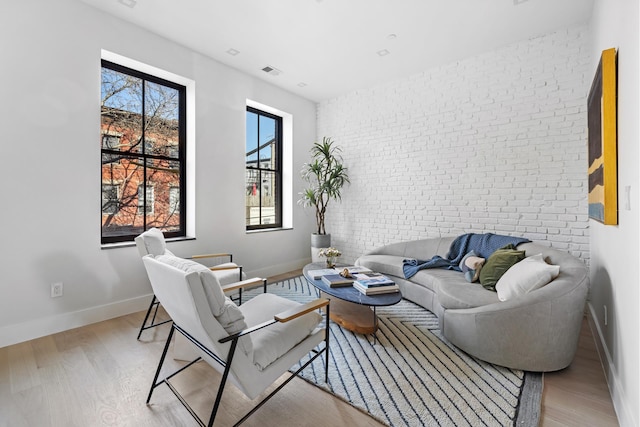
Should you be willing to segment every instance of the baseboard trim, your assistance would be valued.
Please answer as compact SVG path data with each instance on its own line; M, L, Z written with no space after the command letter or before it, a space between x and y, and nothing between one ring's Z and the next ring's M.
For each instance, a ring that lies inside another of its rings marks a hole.
M152 297L152 293L141 296L107 304L32 320L22 323L0 327L0 348L16 344L67 330L118 317L147 309ZM270 266L252 271L246 272L249 277L268 277L299 269L310 262L310 258L304 258Z
M148 294L142 296L98 306L91 307L80 310L32 320L22 323L5 326L0 329L0 348L68 330L144 310L146 310L151 302L152 294Z
M247 276L252 277L269 277L278 275L287 272L301 269L307 264L311 262L311 258L304 258L279 264L271 265L270 266L246 272Z
M0 327L0 348L12 345L75 328L141 311L147 309L153 294L147 294L142 296L84 309L36 319L21 323ZM311 261L308 257L298 260L290 261L247 272L248 277L268 277L299 269Z
M615 412L620 426L630 426L634 425L629 406L626 402L625 394L621 387L617 371L608 348L604 340L603 334L599 324L595 319L597 319L596 312L593 306L588 301L588 314L587 319L596 343L596 347L603 369L605 377L612 400Z

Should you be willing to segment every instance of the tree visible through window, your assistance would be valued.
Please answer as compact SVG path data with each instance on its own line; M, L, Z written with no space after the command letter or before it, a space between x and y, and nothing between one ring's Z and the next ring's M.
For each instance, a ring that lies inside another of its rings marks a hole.
M281 161L282 139L282 118L247 106L246 120L246 230L256 229L282 227L282 195L281 186L282 180Z
M103 60L101 86L101 123L102 243L132 241L135 236L152 227L158 227L169 237L185 236L185 214L184 208L185 164L186 128L185 124L186 90L183 86Z

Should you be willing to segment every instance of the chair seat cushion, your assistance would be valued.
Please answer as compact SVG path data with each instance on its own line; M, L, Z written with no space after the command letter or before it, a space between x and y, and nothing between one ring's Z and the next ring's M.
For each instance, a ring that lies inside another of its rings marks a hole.
M246 278L246 275L243 271L243 276L241 279L239 273L239 269L230 269L228 270L212 270L212 272L218 279L218 280L222 286L232 283L240 281ZM237 264L231 262L218 265L215 267L237 267Z
M250 334L253 346L254 362L258 369L263 370L311 334L322 320L322 316L314 311L285 323L277 323ZM257 296L243 304L239 307L242 312L249 327L251 327L266 321L273 320L275 314L297 307L301 304L273 294L266 293Z

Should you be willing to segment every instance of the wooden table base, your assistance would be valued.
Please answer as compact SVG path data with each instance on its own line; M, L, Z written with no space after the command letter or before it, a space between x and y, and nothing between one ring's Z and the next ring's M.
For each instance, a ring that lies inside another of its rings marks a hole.
M344 328L353 332L367 335L375 333L377 329L377 321L374 310L371 307L342 300L331 296L321 291L321 297L330 299L330 319Z

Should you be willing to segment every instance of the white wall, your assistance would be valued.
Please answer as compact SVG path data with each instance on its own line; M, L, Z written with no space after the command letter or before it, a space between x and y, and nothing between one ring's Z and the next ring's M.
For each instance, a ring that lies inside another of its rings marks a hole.
M99 118L101 49L105 49L196 81L196 240L172 243L168 247L179 255L216 251L231 251L249 274L271 275L297 268L309 260L309 237L314 219L294 206L293 230L245 234L244 215L244 119L247 98L293 114L293 135L294 195L303 189L297 173L315 139L316 111L315 104L230 68L162 38L104 14L76 0L29 0L18 2L2 2L0 9L0 77L0 126L2 130L0 180L2 187L0 266L0 342L2 346L98 320L146 308L151 290L135 247L102 250L100 244L100 167ZM53 299L49 296L51 282L64 281L64 297Z
M523 236L570 252L586 261L589 257L586 157L586 94L589 84L589 56L587 27L583 26L557 32L423 72L410 77L322 102L318 108L318 136L331 136L344 147L345 162L353 182L344 192L342 203L330 207L327 217L327 232L333 233L333 244L343 250L345 259L353 259L368 249L398 241L471 232L487 232Z
M640 181L638 166L640 160L639 139L640 98L639 39L639 10L637 1L625 0L596 0L591 25L593 37L589 69L591 77L595 72L602 51L611 47L618 49L618 183L619 226L605 226L595 221L590 221L591 239L591 295L589 306L598 332L601 336L605 368L613 401L621 426L638 426L640 422L639 370L637 365L640 360L639 345L639 287L640 279L638 271L639 259L639 215L638 192ZM631 187L631 200L630 209L625 209L624 193L626 185ZM605 322L604 306L607 306L607 318Z

